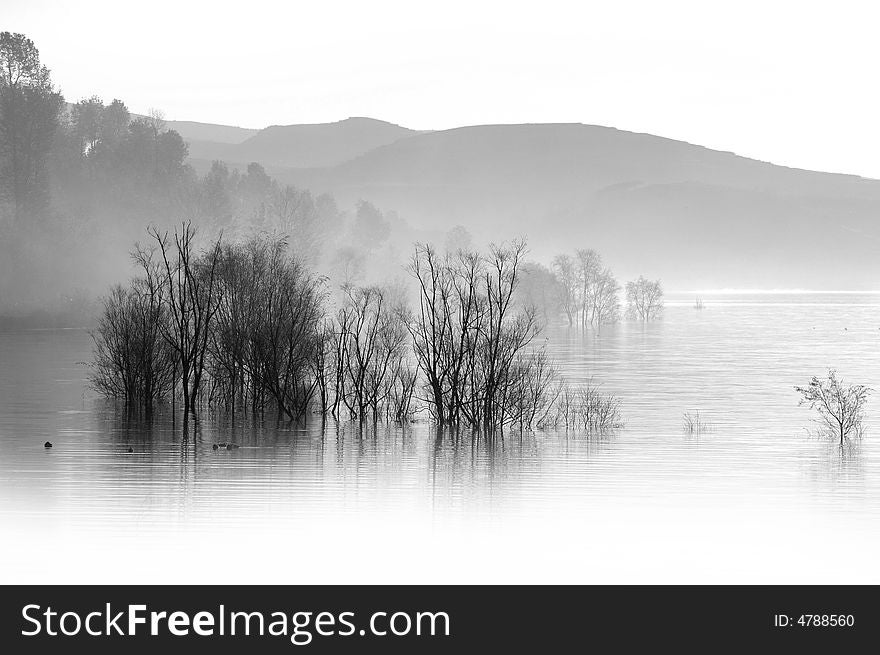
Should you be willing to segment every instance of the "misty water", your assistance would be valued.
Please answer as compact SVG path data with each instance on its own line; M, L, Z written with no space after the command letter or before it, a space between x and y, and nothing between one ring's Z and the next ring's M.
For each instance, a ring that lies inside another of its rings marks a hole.
M178 544L192 544L197 562L247 561L247 580L310 580L309 570L344 569L326 559L339 556L365 580L394 581L396 567L428 566L436 581L492 579L490 560L510 583L522 568L527 580L615 581L638 580L711 581L786 580L879 581L880 569L870 558L880 543L880 395L870 401L865 439L842 451L833 440L815 436L810 410L799 407L793 387L834 366L846 380L880 388L880 295L867 294L704 294L705 309L695 310L693 296L670 297L663 320L647 324L628 322L585 333L557 326L548 332L549 348L566 378L577 383L592 377L621 398L625 428L601 437L561 431L507 434L493 441L437 433L426 421L362 431L355 425L310 420L305 425L204 413L186 442L167 408L146 423L96 395L86 384L92 342L84 329L0 332L0 517L4 554L16 557L22 572L52 570L51 562L72 555L80 564L67 568L69 577L98 568L112 582L112 567L124 566L169 579L192 567L177 561ZM156 560L149 565L126 556L126 543L154 543ZM700 434L685 433L682 414L698 411L709 427ZM241 444L238 450L212 450L215 441ZM481 565L466 564L479 554Z

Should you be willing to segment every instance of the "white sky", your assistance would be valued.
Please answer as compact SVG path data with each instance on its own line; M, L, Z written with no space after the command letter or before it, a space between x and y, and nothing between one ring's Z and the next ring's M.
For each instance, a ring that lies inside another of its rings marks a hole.
M371 116L419 129L439 129L480 123L584 122L667 136L786 165L880 177L880 82L877 67L880 57L880 4L867 2L689 2L683 1L529 2L339 0L206 2L153 0L147 3L0 0L0 29L23 32L33 38L62 91L72 101L95 93L106 100L121 97L135 113L158 107L170 118L256 127L277 124L332 121L351 116Z

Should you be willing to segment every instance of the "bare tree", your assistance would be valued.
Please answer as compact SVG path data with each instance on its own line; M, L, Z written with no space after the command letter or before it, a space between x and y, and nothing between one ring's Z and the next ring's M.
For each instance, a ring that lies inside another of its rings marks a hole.
M822 425L834 435L839 437L840 446L853 435L861 436L865 406L872 389L864 385L847 385L838 376L835 370L831 369L823 380L814 375L805 387L796 386L795 390L801 395L800 405L806 405L818 411Z
M511 368L518 354L536 337L540 330L534 308L528 308L514 317L510 317L513 296L519 281L519 269L526 251L525 242L517 241L510 245L491 246L489 256L486 261L487 270L485 274L486 315L481 332L484 340L479 344L482 390L481 422L477 422L487 434L504 423L506 407L504 402L506 395L506 386L512 383Z
M379 287L353 287L345 290L345 301L338 313L337 359L336 396L348 409L351 417L363 420L370 415L377 420L391 389L389 385L399 371L407 343L407 330L403 314L387 300L387 294Z
M442 260L432 246L418 243L408 269L418 284L419 299L418 314L407 322L417 363L425 378L425 384L430 396L429 401L435 421L441 426L447 421L445 396L451 371L452 355L448 350L452 344L454 324L453 305L456 288L450 266L450 256Z
M575 261L566 253L555 257L552 263L552 267L559 283L561 305L570 326L577 322L579 304L579 287Z
M591 377L584 384L576 385L560 380L552 391L553 405L547 410L543 422L544 426L561 427L567 429L575 428L590 434L603 434L612 432L623 426L620 400L613 393L603 392L599 385Z
M257 295L257 316L250 339L252 345L254 362L252 366L258 385L274 400L279 412L293 418L306 412L317 384L313 371L316 346L323 313L321 292L322 280L314 277L297 261L286 258L286 241L281 240L268 243L263 252L265 271L258 286L250 292Z
M331 266L333 270L333 278L339 282L339 286L344 288L352 287L360 282L365 277L366 259L364 253L351 246L339 247L335 254Z
M595 293L595 286L602 271L602 261L600 255L593 249L578 249L575 256L578 285L578 296L580 307L580 324L585 327L589 324L594 324L593 309Z
M663 308L663 291L660 281L649 281L641 275L637 280L626 283L627 317L635 320L646 321L654 320L662 314Z
M545 426L561 392L557 372L543 347L535 351L528 354L519 356L513 370L514 383L508 386L508 393L511 397L508 403L511 409L506 417L512 425L518 424L522 430Z
M249 404L252 412L262 411L270 401L280 414L294 419L307 412L316 387L321 393L321 400L326 402L325 388L321 387L325 369L326 339L322 323L324 314L323 279L313 276L296 258L289 257L286 238L254 237L243 244L222 246L217 269L217 289L218 307L210 329L209 370L213 393L234 413L236 405Z
M418 246L409 269L419 284L419 309L408 323L417 363L425 379L426 401L436 422L457 427L464 424L488 434L510 423L517 404L515 389L520 382L523 350L537 334L540 328L533 306L515 311L513 300L519 282L525 247L521 241L508 245L492 246L487 257L460 250L441 259L430 246Z
M702 416L699 410L695 410L694 412L685 412L683 415L683 429L686 434L698 436L712 429L711 424Z
M155 279L136 278L128 288L118 285L113 288L103 302L103 309L96 328L91 334L95 346L90 376L93 388L107 396L122 400L130 411L140 406L149 416L155 402L169 394L173 384L173 354L160 335L160 327L166 319L160 289L155 283Z
M142 401L144 409L149 414L152 410L154 401L163 396L166 390L165 383L170 381L173 389L173 355L162 337L163 327L167 326L168 318L166 299L166 289L163 283L161 265L154 259L154 250L136 245L132 258L142 268L142 276L133 282L132 289L139 299L136 305L139 331L142 336L142 346L140 356L143 375L143 386Z
M605 324L617 322L620 317L620 286L610 269L605 268L597 274L589 290L588 298L590 322L594 327L598 328Z
M578 249L573 259L567 255L559 255L554 260L554 267L559 281L562 306L571 323L576 322L584 328L589 325L597 328L604 324L617 321L620 316L620 286L610 269L603 267L601 255L593 249Z
M164 337L175 353L184 401L185 418L189 412L195 413L197 398L205 368L205 362L213 318L219 306L216 281L217 264L220 258L221 244L219 239L200 259L196 251L195 239L196 231L189 222L184 222L174 233L173 238L155 228L150 228L149 232L157 244L164 268L163 274L170 319L164 330Z
M581 425L585 431L592 433L599 433L611 431L622 427L620 400L612 394L603 393L598 385L591 378L586 384L578 388L579 412Z

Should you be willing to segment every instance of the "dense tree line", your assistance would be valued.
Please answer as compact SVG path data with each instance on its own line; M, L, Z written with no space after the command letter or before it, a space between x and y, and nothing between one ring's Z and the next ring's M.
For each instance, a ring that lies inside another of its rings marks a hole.
M39 53L32 41L23 35L1 32L0 37L0 166L2 185L0 191L15 224L20 223L27 215L44 209L48 201L48 163L63 101L61 96L53 87L48 69L40 62Z
M389 259L369 256L386 247L392 230L404 225L396 215L363 201L349 212L338 207L333 197L277 183L257 162L240 171L217 160L201 175L187 163L188 149L182 137L168 126L158 110L135 116L119 98L106 103L96 96L68 104L55 87L34 43L22 34L0 33L0 284L0 312L17 303L49 304L51 290L59 288L71 293L77 287L96 294L128 264L123 254L146 225L190 220L205 235L221 235L241 241L256 233L272 233L287 238L291 252L303 263L343 281L361 282Z

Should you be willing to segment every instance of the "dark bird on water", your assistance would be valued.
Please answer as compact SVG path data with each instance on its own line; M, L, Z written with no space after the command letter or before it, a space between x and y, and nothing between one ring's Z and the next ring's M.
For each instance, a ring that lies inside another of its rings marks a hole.
M44 445L45 448L52 448L53 446L52 442L46 441Z
M218 443L217 445L216 443L212 445L212 449L214 450L218 450Z
M130 447L129 447L127 452L129 453L133 453L133 449Z
M230 443L226 445L226 449L229 450L238 449L240 446L236 444Z

